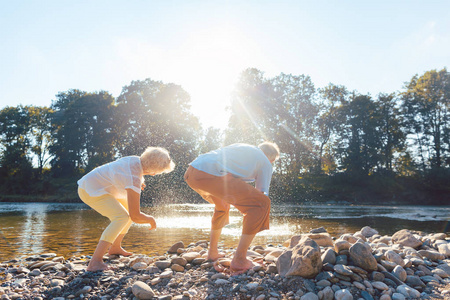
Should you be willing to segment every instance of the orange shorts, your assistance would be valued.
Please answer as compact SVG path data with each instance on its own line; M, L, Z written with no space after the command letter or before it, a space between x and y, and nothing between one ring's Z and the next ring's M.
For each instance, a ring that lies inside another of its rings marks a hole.
M186 183L206 200L210 203L215 205L215 209L213 215L211 229L214 230L220 229L229 223L229 212L231 204L243 214L243 225L242 234L255 234L263 230L269 229L270 199L263 193L244 181L229 174L225 176L215 176L189 166L184 176Z

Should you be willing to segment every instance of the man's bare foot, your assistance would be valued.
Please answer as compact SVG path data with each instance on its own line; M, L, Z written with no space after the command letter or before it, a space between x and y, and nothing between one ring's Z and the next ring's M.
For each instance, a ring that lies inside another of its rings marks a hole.
M231 275L237 275L241 274L245 272L249 269L253 267L255 264L251 261L245 258L246 259L240 259L235 257L231 262L230 271L231 271Z
M108 265L103 262L95 261L91 260L86 270L89 271L94 272L98 271L102 271L109 270L110 268Z
M121 247L119 248L111 248L108 252L109 255L115 255L130 256L134 253L130 252L129 252L125 250Z

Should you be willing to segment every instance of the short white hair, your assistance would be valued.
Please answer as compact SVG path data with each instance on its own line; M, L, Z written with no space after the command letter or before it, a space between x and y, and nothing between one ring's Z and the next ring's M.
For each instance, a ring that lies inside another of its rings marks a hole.
M270 161L275 161L279 158L280 154L280 151L278 145L272 142L265 141L257 146L263 151Z
M168 173L172 171L175 167L175 163L171 159L169 153L166 149L158 147L149 147L141 154L140 158L142 167L145 172Z

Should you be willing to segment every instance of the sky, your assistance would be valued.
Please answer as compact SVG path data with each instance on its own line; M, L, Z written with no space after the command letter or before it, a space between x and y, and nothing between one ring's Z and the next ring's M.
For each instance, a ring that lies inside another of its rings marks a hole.
M79 89L87 92L108 91L115 97L119 96L123 87L135 80L150 79L179 85L190 94L193 113L199 118L205 128L210 126L223 128L228 124L230 95L241 72L248 68L257 68L269 78L280 74L309 75L316 88L321 88L331 83L345 86L360 93L373 95L398 91L416 74L422 75L426 71L450 67L450 1L402 1L320 0L308 1L294 0L290 1L242 0L237 1L155 0L103 0L75 1L57 0L35 1L1 1L0 22L0 107L23 105L50 106L57 93L73 89Z

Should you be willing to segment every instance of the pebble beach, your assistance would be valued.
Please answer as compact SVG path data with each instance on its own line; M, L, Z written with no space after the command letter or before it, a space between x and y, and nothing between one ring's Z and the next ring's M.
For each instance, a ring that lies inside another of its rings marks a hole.
M427 233L404 229L397 232L391 236L378 234L376 229L365 226L360 231L335 237L330 236L325 228L316 228L307 233L293 236L281 245L255 245L249 249L248 256L254 263L254 267L242 274L234 275L227 272L235 249L222 248L226 256L215 262L206 260L208 241L181 241L171 246L166 253L156 256L134 254L130 257L104 256L105 261L113 269L101 272L86 271L90 256L62 257L55 253L44 253L20 259L14 259L0 263L0 299L157 299L162 300L179 299L261 299L317 300L378 299L382 300L425 299L450 299L450 238L444 233Z

